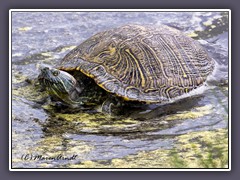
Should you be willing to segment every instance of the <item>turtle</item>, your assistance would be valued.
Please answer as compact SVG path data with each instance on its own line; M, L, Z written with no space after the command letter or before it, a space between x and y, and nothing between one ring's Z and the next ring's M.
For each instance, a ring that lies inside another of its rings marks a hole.
M177 29L164 25L157 26L149 25L128 24L100 32L90 37L68 53L63 58L56 67L46 67L42 68L38 78L41 85L45 87L49 94L59 99L63 103L71 107L102 105L102 112L110 113L128 103L133 104L165 104L188 96L192 92L205 84L206 80L213 72L215 66L215 62L197 40L192 39Z

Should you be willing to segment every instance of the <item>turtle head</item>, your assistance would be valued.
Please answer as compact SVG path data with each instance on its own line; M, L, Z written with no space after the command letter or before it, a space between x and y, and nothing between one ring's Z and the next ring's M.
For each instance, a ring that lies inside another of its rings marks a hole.
M75 78L70 74L64 71L53 68L47 67L41 67L40 70L41 71L38 77L38 79L40 83L49 93L49 94L59 98L64 102L68 104L71 104L78 103L80 102L76 102L77 97L79 96L80 90L79 86Z

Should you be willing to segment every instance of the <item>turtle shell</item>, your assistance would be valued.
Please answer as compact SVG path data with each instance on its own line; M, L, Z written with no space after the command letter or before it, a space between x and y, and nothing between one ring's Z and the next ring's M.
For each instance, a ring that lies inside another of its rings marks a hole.
M61 62L61 69L66 71L77 70L94 79L97 85L98 85L107 91L129 100L154 103L167 101L185 94L200 86L205 82L208 75L211 74L214 68L214 62L196 40L194 40L175 29L164 25L158 27L135 25L126 25L121 27L112 29L98 33L85 41L66 55Z

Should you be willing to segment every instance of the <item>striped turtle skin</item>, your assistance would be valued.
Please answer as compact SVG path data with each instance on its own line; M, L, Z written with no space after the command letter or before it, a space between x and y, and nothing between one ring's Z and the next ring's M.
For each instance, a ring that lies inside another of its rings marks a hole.
M164 25L157 27L137 25L126 25L121 27L112 29L98 33L85 41L66 55L62 60L60 69L66 71L80 71L84 74L94 79L97 85L109 92L128 100L152 103L165 102L185 94L197 88L203 84L208 76L213 72L214 66L214 62L196 40L194 40L175 29Z

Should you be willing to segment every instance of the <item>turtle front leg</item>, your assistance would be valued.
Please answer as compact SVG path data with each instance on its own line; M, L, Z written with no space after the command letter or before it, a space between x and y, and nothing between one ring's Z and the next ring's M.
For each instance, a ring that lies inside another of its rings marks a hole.
M122 101L114 97L111 97L111 96L107 98L103 103L101 108L103 113L106 113L110 115L115 115L120 113L122 109L123 103Z

